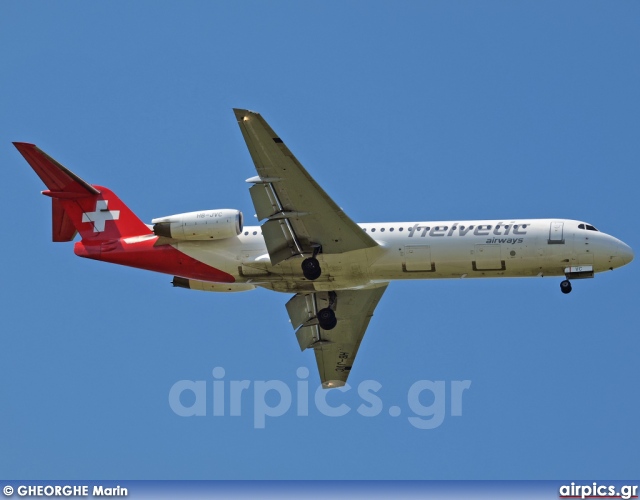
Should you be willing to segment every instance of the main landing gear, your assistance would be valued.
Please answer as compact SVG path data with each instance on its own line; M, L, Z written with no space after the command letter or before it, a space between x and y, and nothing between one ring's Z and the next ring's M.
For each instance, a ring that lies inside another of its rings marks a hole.
M321 246L317 244L313 244L313 253L312 257L304 259L301 265L302 271L305 278L311 281L318 279L321 275L322 270L321 269L320 264L316 256L321 250Z
M560 288L563 294L567 294L571 292L572 290L572 286L569 280L563 280L560 284Z
M319 327L323 330L331 330L336 327L337 323L337 317L336 319L335 309L337 302L337 293L331 290L328 294L328 306L317 311L316 316L318 323Z
M324 330L332 330L337 324L337 319L334 311L330 308L325 308L318 311L317 315L317 319L320 327Z
M309 280L313 281L320 277L321 273L321 268L318 259L314 257L310 257L303 260L301 266L304 277Z
M337 318L334 310L337 296L334 291L329 292L328 302L328 306L317 311L316 316L319 327L323 330L331 330L335 328L337 324ZM318 279L321 275L322 271L318 259L316 258L317 254L321 252L321 246L317 244L313 244L313 256L304 259L301 264L301 268L305 278L311 281Z

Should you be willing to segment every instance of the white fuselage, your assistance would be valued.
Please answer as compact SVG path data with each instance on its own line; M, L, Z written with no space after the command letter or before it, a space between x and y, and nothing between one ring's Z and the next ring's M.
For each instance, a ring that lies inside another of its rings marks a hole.
M278 291L294 293L313 290L322 291L367 287L383 282L402 279L424 279L506 277L565 276L570 268L591 269L593 273L575 277L584 277L625 265L633 259L633 251L620 240L599 231L584 222L564 219L505 219L499 220L375 223L358 224L380 245L376 248L331 255L317 255L323 269L321 278L312 282L303 278L300 266L301 258L291 258L272 267L259 226L246 227L239 236L217 241L192 241L175 243L175 248L200 261L233 275L238 283L251 283Z

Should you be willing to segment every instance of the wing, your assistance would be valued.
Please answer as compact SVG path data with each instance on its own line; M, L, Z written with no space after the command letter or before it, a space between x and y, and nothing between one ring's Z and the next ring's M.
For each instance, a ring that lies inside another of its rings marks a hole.
M345 214L309 174L270 127L260 114L246 110L233 109L259 176L246 180L254 184L250 191L258 219L267 221L262 225L262 232L273 265L292 256L312 253L314 248L321 245L323 253L340 253L377 246L376 242Z
M387 287L387 283L376 288L355 290L344 290L333 292L318 292L307 294L296 294L286 305L287 309L301 349L314 348L316 359L323 388L339 387L345 385L362 340L375 308ZM326 307L333 307L337 320L337 326L329 331L321 329L316 318L317 312Z

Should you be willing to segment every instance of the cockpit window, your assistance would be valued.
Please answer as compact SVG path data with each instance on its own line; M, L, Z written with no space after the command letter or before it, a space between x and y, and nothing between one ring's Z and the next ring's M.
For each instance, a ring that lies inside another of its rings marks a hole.
M588 224L584 224L580 223L578 227L580 229L584 229L592 231L599 231L593 226Z

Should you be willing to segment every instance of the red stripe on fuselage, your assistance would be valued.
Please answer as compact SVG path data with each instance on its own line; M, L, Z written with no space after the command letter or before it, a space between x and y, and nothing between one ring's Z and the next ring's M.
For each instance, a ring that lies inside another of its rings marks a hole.
M178 276L205 281L229 283L235 282L235 278L230 274L205 264L177 250L170 245L153 246L158 238L154 237L131 243L128 243L121 239L93 243L84 241L77 242L74 247L75 254L82 257Z

